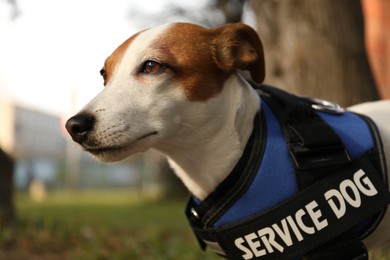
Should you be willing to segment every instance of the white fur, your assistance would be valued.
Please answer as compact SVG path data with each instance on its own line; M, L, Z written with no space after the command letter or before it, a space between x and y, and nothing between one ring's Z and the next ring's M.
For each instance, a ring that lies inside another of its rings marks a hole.
M168 155L170 164L181 179L191 192L193 194L200 199L203 199L214 190L217 185L224 179L234 166L240 157L253 128L253 121L255 113L258 111L260 102L257 94L239 74L233 74L226 83L221 94L204 103L187 104L181 111L181 128L172 139L166 140L155 148Z
M181 88L164 75L148 78L141 83L132 76L145 60L154 59L155 51L148 48L156 36L164 33L168 26L162 26L141 33L129 47L104 90L89 103L82 111L96 115L97 119L95 124L94 139L99 141L101 146L125 146L125 148L98 155L99 159L105 161L117 161L137 152L141 152L153 147L169 156L169 161L176 173L190 191L200 199L204 199L225 178L227 174L239 159L252 130L252 122L255 114L259 108L259 97L238 72L232 75L226 82L221 93L206 102L190 102ZM140 136L156 130L159 134L137 141ZM89 149L88 144L83 147Z
M164 137L167 138L174 135L180 124L180 116L178 112L183 103L187 102L187 99L183 93L173 86L172 82L168 79L164 77L159 77L147 78L141 82L135 79L134 75L145 60L153 58L149 56L148 47L154 39L154 35L162 33L166 29L165 26L154 29L148 30L138 36L136 40L129 46L123 57L103 91L84 107L83 111L90 113L96 116L97 120L95 124L94 139L98 140L102 146L112 146L118 145L124 148L114 152L108 152L98 156L99 159L105 161L117 161L137 152L141 152L156 145L155 135L148 138L137 142L138 138L150 132L157 131ZM83 147L88 150L89 147Z
M97 155L100 160L109 161L118 161L137 152L145 151L150 148L155 148L168 156L170 163L190 192L200 199L203 199L214 190L221 181L229 174L241 155L253 128L253 119L260 106L259 97L252 87L244 80L239 71L233 74L228 78L219 94L203 102L189 101L182 88L171 78L164 74L146 77L141 81L134 76L135 72L145 60L152 59L155 51L148 48L157 37L162 35L168 27L162 26L141 33L128 48L112 77L103 91L88 104L83 110L96 116L96 122L92 134L96 143L83 144L84 148L95 145L121 147L118 149ZM390 101L383 101L353 107L350 109L370 116L377 124L382 135L386 155L390 158ZM383 245L389 245L390 221L388 214L378 230L378 236L371 236L368 241L368 246ZM159 133L140 140L138 139L144 135L155 131Z

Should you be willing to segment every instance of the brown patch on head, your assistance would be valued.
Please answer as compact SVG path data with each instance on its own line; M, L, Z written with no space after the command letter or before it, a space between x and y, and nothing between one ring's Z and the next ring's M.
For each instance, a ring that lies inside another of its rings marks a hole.
M189 99L193 101L204 101L218 94L222 89L224 83L228 77L238 69L249 70L252 78L256 83L261 83L264 78L264 58L261 43L255 31L248 26L241 24L226 25L216 29L207 29L193 24L183 23L177 23L170 26L162 35L158 37L150 47L152 52L156 51L164 56L161 60L173 71L173 75L184 89Z
M217 94L221 89L226 78L224 73L212 59L213 53L212 43L213 33L209 30L193 24L181 23L176 23L168 27L153 43L150 47L151 52L158 51L159 55L164 55L165 57L161 59L171 70L174 78L185 91L189 99L195 101L205 100Z
M128 47L134 39L138 36L140 32L136 33L138 34L135 34L128 39L119 46L106 60L104 66L102 70L104 70L105 74L103 77L104 79L104 87L109 82L112 76L117 65L121 60Z

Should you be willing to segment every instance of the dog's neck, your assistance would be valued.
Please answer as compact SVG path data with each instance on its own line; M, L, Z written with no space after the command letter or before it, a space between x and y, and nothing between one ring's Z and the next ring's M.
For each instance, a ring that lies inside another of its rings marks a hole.
M189 135L183 130L184 134L177 133L179 140L175 141L157 148L168 156L171 165L175 172L194 196L202 200L208 196L229 174L240 158L253 129L253 122L255 115L259 109L260 103L259 98L256 92L240 74L233 74L226 82L221 93L216 97L206 102L207 104L199 104L199 114L202 115L204 124L198 126L192 130L193 134ZM215 111L215 114L210 115L209 105L216 106L210 111ZM183 128L194 127L183 125ZM202 110L207 107L207 110Z

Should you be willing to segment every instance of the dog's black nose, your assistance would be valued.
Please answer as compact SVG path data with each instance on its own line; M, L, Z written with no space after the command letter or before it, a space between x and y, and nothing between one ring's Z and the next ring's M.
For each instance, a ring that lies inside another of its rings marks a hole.
M65 126L67 130L71 136L74 141L80 144L84 141L88 134L92 129L95 122L95 117L89 114L83 113L76 115L72 117L66 122Z

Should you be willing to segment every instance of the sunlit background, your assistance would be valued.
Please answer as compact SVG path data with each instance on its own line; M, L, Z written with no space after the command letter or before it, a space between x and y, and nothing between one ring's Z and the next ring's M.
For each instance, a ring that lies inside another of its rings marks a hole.
M21 188L27 185L32 179L41 180L47 185L62 186L89 186L110 184L115 185L132 185L139 181L140 175L139 163L104 166L96 163L87 156L80 153L78 148L69 139L63 126L65 121L76 112L103 88L102 81L99 72L107 56L122 42L139 30L170 21L193 21L211 25L224 23L224 14L216 8L206 10L209 4L207 0L187 1L135 1L127 0L111 1L95 0L75 1L51 1L47 0L27 1L0 1L0 28L1 32L0 53L0 97L4 108L12 111L7 119L2 123L4 135L13 135L5 138L3 149L18 159L15 172L16 187ZM109 171L109 175L104 174Z
M205 256L199 249L196 241L187 225L183 212L187 192L172 173L163 157L155 152L135 156L120 163L112 164L101 164L82 151L70 138L64 128L64 122L104 88L99 72L107 56L121 43L137 31L171 21L190 21L211 27L225 23L225 14L214 1L202 0L191 1L169 0L160 1L152 0L139 1L133 0L69 0L65 1L37 0L0 0L0 174L0 211L2 215L0 223L0 259L104 259L112 256L121 259L156 259L176 256L180 259L198 259ZM225 5L235 14L245 9L247 23L255 23L247 5L243 6L244 1L237 1L238 11L234 2Z
M186 193L167 165L162 156L155 152L135 156L118 164L100 164L84 153L71 141L64 128L66 120L104 88L99 72L106 57L121 43L137 31L171 21L189 21L212 27L228 22L242 21L254 27L262 36L261 25L257 24L259 14L252 7L252 1L238 0L165 0L161 1L153 0L0 0L0 174L11 172L13 193L3 192L0 186L0 194L13 194L10 200L16 210L11 214L24 228L0 230L0 259L26 259L31 256L37 259L75 259L106 259L113 255L121 259L161 259L187 259L214 259L213 254L205 255L200 253L181 213L184 204ZM370 63L380 98L390 98L390 77L388 72L390 56L390 41L388 33L390 26L389 16L390 2L386 0L363 0L362 4L365 21L365 40ZM162 197L179 198L179 202L155 203ZM267 19L276 18L273 13L263 12ZM262 33L278 34L269 28ZM161 221L154 215L162 212ZM271 70L270 76L278 74L276 70ZM51 241L54 235L59 238L57 242ZM147 211L151 215L138 215ZM121 236L128 238L120 240Z

